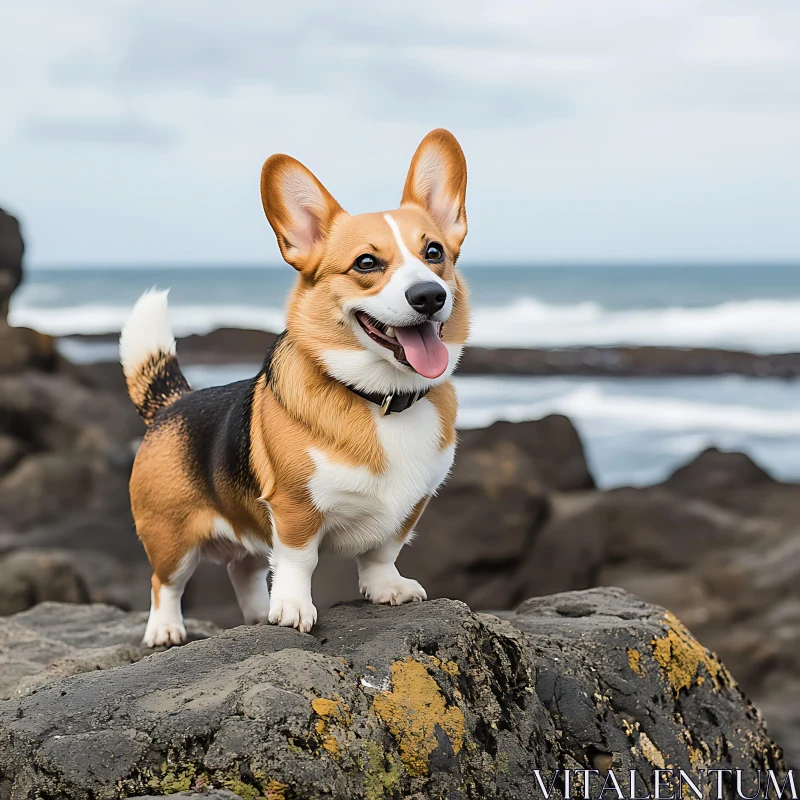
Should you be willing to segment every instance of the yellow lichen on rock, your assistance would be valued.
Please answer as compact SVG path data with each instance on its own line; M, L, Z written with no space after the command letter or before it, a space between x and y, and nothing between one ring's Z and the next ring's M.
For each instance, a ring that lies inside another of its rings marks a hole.
M641 663L641 653L637 650L632 648L628 648L627 651L629 665L632 671L633 671L641 677L645 677L645 672L642 664Z
M392 690L375 695L371 709L386 726L399 745L401 759L410 775L419 777L429 773L429 757L438 747L436 728L440 728L448 738L455 755L462 749L466 732L464 716L459 707L448 707L439 686L422 663L409 657L395 663L391 667Z
M451 677L459 676L460 670L458 663L452 660L448 661L443 661L433 656L430 657L431 662L441 669Z
M699 686L703 683L703 676L698 676L698 670L702 665L712 678L716 678L724 668L716 659L713 654L701 645L688 630L671 612L667 611L664 618L668 630L663 637L654 637L651 642L655 659L663 670L676 695L683 689L688 689L696 679Z
M665 769L665 761L662 754L646 734L643 732L640 733L639 742L644 757L655 767L661 769Z
M345 711L341 699L331 699L319 697L312 700L312 707L317 714L322 717L339 717L344 716Z
M341 746L338 739L331 731L329 725L337 723L342 726L348 726L353 719L349 707L336 695L333 699L318 697L313 699L311 703L313 709L320 718L315 725L315 731L321 738L322 747L333 756L338 756L341 752Z

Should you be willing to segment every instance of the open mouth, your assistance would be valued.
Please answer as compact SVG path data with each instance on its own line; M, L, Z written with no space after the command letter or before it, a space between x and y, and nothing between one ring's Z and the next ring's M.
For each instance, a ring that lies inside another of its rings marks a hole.
M388 326L363 312L357 310L356 317L361 327L371 339L392 352L396 360L402 364L411 368L421 375L428 378L436 378L443 374L448 366L449 356L447 349L442 340L443 322L426 321L414 326Z

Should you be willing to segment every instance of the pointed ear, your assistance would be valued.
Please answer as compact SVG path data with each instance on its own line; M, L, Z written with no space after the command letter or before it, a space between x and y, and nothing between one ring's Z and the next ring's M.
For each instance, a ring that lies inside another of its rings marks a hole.
M412 160L402 196L401 205L414 204L423 208L433 216L446 236L448 245L458 254L467 232L465 201L467 179L466 162L462 149L453 135L445 129L438 129L429 133L420 144Z
M319 264L324 250L324 245L336 216L345 212L315 176L301 163L287 155L277 154L268 158L262 169L261 182L262 204L268 220L276 235L283 258L301 272L312 273Z

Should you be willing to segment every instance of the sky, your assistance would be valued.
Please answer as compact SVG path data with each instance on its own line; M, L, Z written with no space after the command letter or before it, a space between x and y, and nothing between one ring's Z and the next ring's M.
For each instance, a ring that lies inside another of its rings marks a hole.
M250 0L69 0L8 0L0 5L0 206L19 215L26 229L29 265L277 263L280 255L261 208L258 179L263 161L274 152L287 152L305 163L350 213L396 208L411 156L424 134L437 126L449 128L463 145L469 169L467 208L470 230L463 252L465 263L503 263L796 260L800 264L800 2L796 0L436 0L255 3Z

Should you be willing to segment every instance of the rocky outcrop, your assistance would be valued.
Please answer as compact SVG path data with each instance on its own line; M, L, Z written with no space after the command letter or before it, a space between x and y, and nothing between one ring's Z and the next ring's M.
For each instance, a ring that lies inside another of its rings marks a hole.
M212 789L208 791L203 790L199 792L181 792L171 795L172 798L198 798L208 800L239 800L239 796L225 789ZM148 795L146 796L140 796L134 800L155 800L156 795Z
M6 321L10 297L22 280L22 262L24 251L24 244L18 220L0 208L0 324Z
M760 354L709 348L685 348L646 346L608 346L550 349L496 348L467 347L459 366L459 374L534 376L558 376L577 375L593 377L660 377L738 375L757 378L764 377L792 378L800 375L800 353Z
M494 348L471 346L465 348L458 371L462 375L526 376L653 377L736 375L758 378L762 377L793 378L800 375L800 353L765 354L709 348L689 348L646 346L624 346L545 348ZM276 339L276 334L260 331L226 328L199 335L191 335L179 340L178 350L183 364L259 364ZM119 337L117 333L69 336L65 338L81 342L111 344Z
M34 331L6 326L5 320L0 322L0 557L0 614L11 613L46 599L85 602L90 598L108 600L129 606L135 605L130 577L135 571L138 584L146 585L146 573L132 527L127 486L135 441L144 432L142 424L123 392L95 385L59 356L54 339Z
M668 766L694 772L704 768L740 768L755 777L755 769L785 770L758 712L748 703L721 662L701 646L673 615L614 588L535 599L502 616L472 613L463 603L442 600L395 608L353 602L326 610L311 635L269 626L237 629L142 659L127 634L132 623L140 631L144 621L109 609L53 606L8 619L31 634L26 641L17 633L16 659L33 661L37 679L11 691L22 696L0 703L0 796L16 800L32 797L109 798L188 792L212 787L245 798L314 798L319 797L538 798L534 768L551 777L555 769L638 770L652 793L653 767ZM94 658L96 670L62 678L42 641L52 636L63 641L62 625L72 632L72 647L85 632L84 663Z
M784 744L790 764L800 766L800 543L797 536L797 520L800 515L800 486L774 481L745 455L708 450L657 487L550 495L550 517L538 530L526 555L508 576L507 590L516 594L548 593L601 585L619 585L675 612L704 642L719 653L770 720L772 730Z
M104 605L73 605L60 603L42 602L34 608L0 620L0 700L31 694L40 687L64 677L134 663L154 652L142 646L142 637L147 617L146 613L126 613L117 608ZM187 628L190 639L206 638L220 632L214 624L188 619Z

